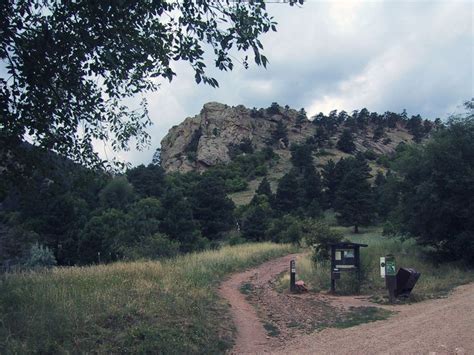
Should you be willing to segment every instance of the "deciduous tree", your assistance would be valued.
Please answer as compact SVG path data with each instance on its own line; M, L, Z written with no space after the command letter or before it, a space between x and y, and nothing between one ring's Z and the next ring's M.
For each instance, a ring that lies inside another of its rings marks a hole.
M5 0L0 3L0 64L6 67L6 74L0 78L0 135L2 147L8 144L11 150L29 136L40 147L53 150L84 164L93 165L101 162L91 143L96 140L108 142L114 150L127 149L134 137L136 146L140 148L149 140L145 129L151 124L145 100L137 107L128 107L124 99L159 88L159 79L172 80L176 75L173 64L176 60L188 62L195 73L195 80L216 87L219 83L209 75L204 61L205 49L214 54L214 65L220 70L231 70L234 66L232 51L251 52L256 64L266 66L268 61L262 53L261 35L272 30L276 32L276 24L266 10L265 1L110 1L48 1L44 0L24 1ZM241 61L248 68L248 54ZM290 6L303 1L289 0Z

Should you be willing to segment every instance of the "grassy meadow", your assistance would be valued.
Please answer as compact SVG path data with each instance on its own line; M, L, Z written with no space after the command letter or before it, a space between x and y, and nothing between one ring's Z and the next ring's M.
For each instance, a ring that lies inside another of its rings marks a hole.
M398 238L391 238L382 236L382 229L375 227L365 228L358 234L353 234L351 228L339 227L332 227L344 233L345 238L353 242L368 244L367 248L361 248L362 278L360 293L373 296L376 301L385 302L387 293L385 286L385 280L380 277L379 258L388 254L395 255L397 268L402 267L415 268L421 275L408 301L416 301L443 296L455 287L459 285L474 281L474 272L459 264L449 263L434 265L420 246L416 245L412 239L406 240ZM297 258L297 272L298 278L304 280L314 292L330 290L330 261L314 263L311 259L312 255L308 254ZM341 294L353 294L356 289L356 280L353 273L341 273L341 280L336 281L336 291ZM284 274L278 289L286 289L289 284L289 276Z
M267 243L257 243L222 248L218 250L190 254L163 261L126 262L85 267L56 268L48 271L19 273L0 276L0 353L216 353L225 351L232 345L233 327L227 307L217 296L216 289L222 278L231 273L293 251L292 246Z

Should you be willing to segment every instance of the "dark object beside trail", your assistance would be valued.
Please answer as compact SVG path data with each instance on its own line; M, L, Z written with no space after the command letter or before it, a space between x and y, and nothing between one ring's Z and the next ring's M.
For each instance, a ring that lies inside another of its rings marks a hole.
M418 280L421 274L414 269L410 268L400 268L397 273L396 278L397 286L395 292L395 297L408 297Z

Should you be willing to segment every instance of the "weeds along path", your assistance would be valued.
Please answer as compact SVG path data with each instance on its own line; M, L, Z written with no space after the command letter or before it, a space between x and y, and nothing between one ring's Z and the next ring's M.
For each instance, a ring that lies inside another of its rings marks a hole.
M296 258L298 254L291 254L286 256L269 261L257 267L242 273L235 274L221 284L219 291L220 295L228 301L230 308L237 330L236 344L230 353L237 354L254 354L268 352L273 348L273 343L274 339L268 337L262 323L257 315L254 307L246 300L245 296L240 289L243 283L252 278L252 284L262 285L266 284L278 275L289 268L290 259Z

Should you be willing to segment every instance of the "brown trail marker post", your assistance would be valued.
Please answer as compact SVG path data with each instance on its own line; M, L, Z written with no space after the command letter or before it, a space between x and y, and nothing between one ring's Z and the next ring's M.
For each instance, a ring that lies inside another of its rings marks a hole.
M290 290L291 292L295 292L296 290L296 284L295 286L296 280L296 263L294 259L293 258L290 262Z
M385 256L385 276L386 286L388 290L389 296L389 303L393 303L395 299L395 293L397 286L396 270L396 266L395 257L391 254L389 254Z

